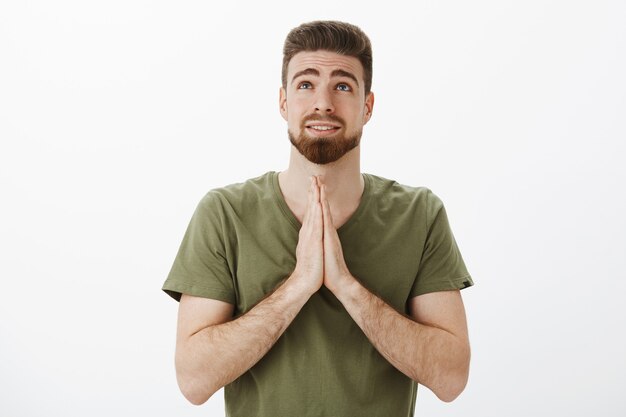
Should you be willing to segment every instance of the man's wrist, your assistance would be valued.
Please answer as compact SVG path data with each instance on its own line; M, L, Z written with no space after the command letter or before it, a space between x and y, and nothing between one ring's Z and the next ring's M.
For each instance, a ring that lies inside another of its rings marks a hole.
M310 298L319 288L314 288L311 284L311 280L297 271L294 271L285 282L290 288L290 290L302 297Z
M345 304L344 301L351 297L354 297L362 286L359 282L355 277L348 273L343 275L342 274L342 278L338 280L336 285L329 289L341 302Z

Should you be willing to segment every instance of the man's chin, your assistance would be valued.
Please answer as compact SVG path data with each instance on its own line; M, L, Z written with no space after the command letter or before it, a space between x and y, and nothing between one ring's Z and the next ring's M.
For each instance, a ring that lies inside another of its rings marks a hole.
M330 134L322 136L314 136L310 135L307 131L304 131L300 138L304 138L310 141L319 141L332 140L336 140L341 137L341 136L340 132L335 132L332 134Z
M298 137L294 136L288 129L288 135L291 142L301 155L311 162L320 165L328 164L336 161L340 159L347 153L359 145L360 139L360 133L351 138L345 138L340 134L336 134L320 137L313 137L302 131Z

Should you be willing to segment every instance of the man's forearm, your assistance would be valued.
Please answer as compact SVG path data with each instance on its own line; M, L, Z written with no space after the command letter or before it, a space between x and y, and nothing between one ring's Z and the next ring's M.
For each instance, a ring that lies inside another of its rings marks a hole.
M412 379L429 388L442 400L451 401L458 396L467 383L470 351L466 341L443 329L421 324L401 314L363 286L351 276L351 282L341 291L337 291L336 295L348 312L378 351L396 368Z
M309 298L311 294L294 280L289 278L271 294L243 315L234 320L224 323L206 327L190 336L178 346L176 354L177 375L181 389L187 398L194 404L204 403L212 394L241 375L257 363L269 350L292 321Z

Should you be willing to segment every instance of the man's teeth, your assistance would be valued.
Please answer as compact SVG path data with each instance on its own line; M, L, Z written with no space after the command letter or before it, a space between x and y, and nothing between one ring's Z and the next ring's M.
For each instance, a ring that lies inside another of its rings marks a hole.
M319 126L313 125L308 127L312 128L316 130L320 130L323 131L328 130L335 129L335 127L329 126Z

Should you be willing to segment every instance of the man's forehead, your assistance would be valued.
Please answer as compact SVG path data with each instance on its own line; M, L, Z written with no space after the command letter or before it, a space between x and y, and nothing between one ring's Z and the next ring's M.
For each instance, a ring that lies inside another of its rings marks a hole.
M316 69L321 73L330 73L338 68L352 73L359 78L363 79L363 68L358 58L339 54L329 51L320 50L318 51L303 51L294 55L290 61L288 67L288 72L290 79L297 72L310 68Z

